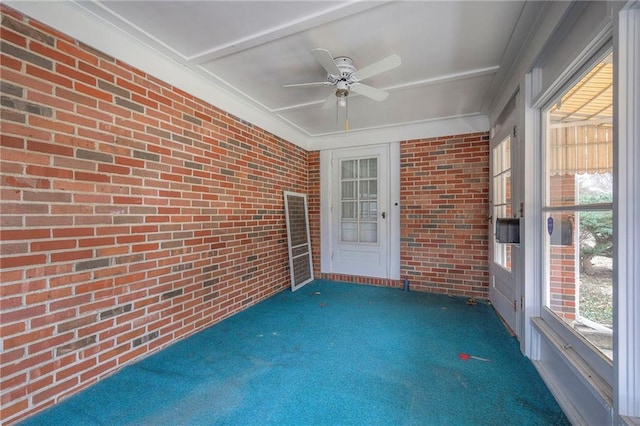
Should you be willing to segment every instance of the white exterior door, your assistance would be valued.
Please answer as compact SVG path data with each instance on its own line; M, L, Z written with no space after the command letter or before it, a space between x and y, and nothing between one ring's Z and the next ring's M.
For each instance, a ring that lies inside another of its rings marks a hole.
M490 280L489 299L499 314L514 333L518 335L519 322L518 321L521 310L519 290L516 284L517 263L520 259L519 244L501 243L496 240L496 222L498 218L517 218L521 215L514 207L513 190L518 187L514 182L514 174L512 170L519 170L512 167L514 161L517 157L514 153L517 146L516 140L515 113L513 113L503 123L500 130L491 138L490 165L491 184L489 234L489 266Z
M389 197L391 181L390 174L389 145L336 150L324 154L323 171L327 172L324 179L327 191L322 191L323 203L327 217L322 226L322 268L324 272L384 278L399 278L399 253L395 253L393 241L399 240L399 234L391 238L390 234L397 221L399 229L399 203L396 199L392 204Z

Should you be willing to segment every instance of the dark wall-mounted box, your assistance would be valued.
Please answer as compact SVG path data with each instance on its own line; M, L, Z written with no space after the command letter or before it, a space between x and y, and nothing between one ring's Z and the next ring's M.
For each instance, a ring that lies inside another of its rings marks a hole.
M563 218L552 221L553 225L551 228L550 237L550 245L561 246L569 246L573 245L573 221L567 218Z
M496 227L495 231L496 241L500 243L520 243L520 218L496 218Z

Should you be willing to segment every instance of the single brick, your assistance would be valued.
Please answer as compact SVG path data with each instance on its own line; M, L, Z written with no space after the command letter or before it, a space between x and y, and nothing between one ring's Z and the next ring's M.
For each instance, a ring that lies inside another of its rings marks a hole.
M135 111L142 113L144 113L144 106L135 103L123 98L116 96L115 98L115 102L116 104Z
M75 156L77 158L91 160L100 162L113 163L114 159L112 155L100 152L92 151L81 149L77 149Z
M114 224L125 224L140 223L144 223L145 218L142 216L119 215L118 215L113 218L114 220Z
M203 170L203 164L199 163L192 162L188 161L185 161L184 164L185 167L198 170Z
M166 293L162 294L161 299L164 300L165 300L179 296L183 294L183 289L180 288Z
M188 145L193 145L193 141L190 139L174 133L174 134L171 135L173 140Z
M4 94L16 97L23 97L24 92L24 88L17 86L5 81L0 81L0 92Z
M80 262L76 263L75 267L75 271L79 271L95 269L110 266L110 258L104 258L102 259L98 259L87 261Z

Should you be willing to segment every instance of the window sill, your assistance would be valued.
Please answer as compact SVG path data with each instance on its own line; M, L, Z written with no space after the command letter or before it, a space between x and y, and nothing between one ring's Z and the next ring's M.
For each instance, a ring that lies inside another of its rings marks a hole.
M613 389L606 380L599 375L572 347L541 318L537 317L531 319L532 326L544 337L558 357L563 361L572 372L597 400L606 408L611 410L613 406Z

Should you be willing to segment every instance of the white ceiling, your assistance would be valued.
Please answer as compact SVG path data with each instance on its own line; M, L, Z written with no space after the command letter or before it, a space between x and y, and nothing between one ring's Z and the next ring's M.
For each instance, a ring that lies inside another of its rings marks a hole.
M142 69L146 72L299 145L312 149L341 145L430 136L488 129L487 115L511 66L542 7L542 2L506 1L214 1L166 1L119 1L7 2L12 6L94 47ZM283 84L326 81L326 73L310 52L315 48L327 49L335 56L349 56L358 69L394 53L403 59L400 67L368 79L364 83L388 91L391 95L380 103L352 93L349 97L349 131L345 132L344 109L323 110L322 105L334 87L283 88Z

